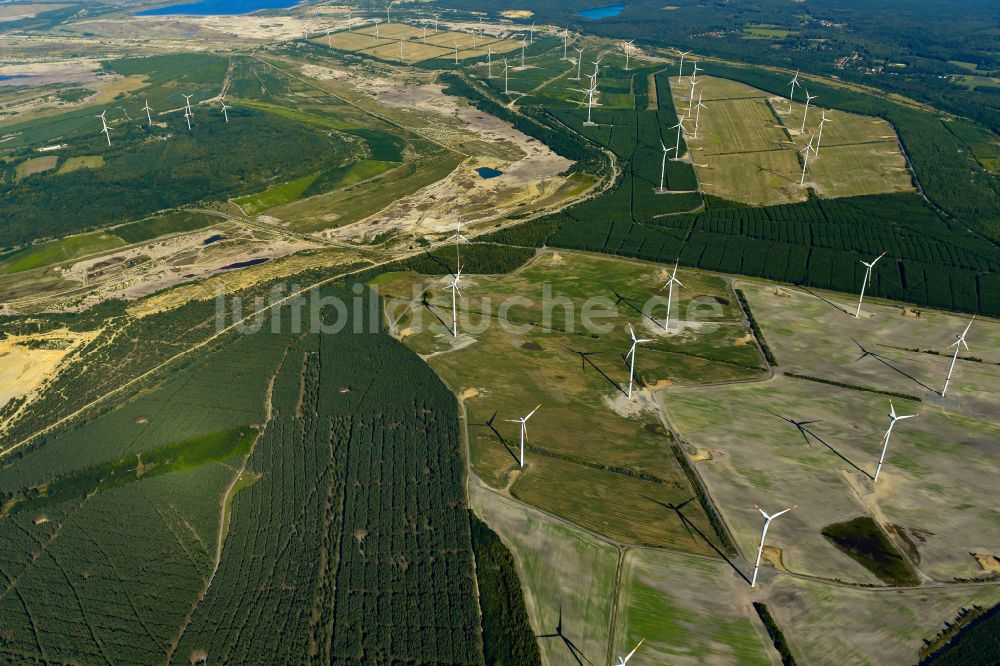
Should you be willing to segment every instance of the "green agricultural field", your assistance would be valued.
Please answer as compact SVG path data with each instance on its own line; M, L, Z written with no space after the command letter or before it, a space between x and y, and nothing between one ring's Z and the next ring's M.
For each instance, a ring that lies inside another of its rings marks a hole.
M30 176L52 170L56 167L58 160L58 156L46 156L42 157L36 157L26 160L18 165L16 171L16 180L22 180Z
M524 591L529 620L536 634L544 664L574 664L573 649L556 634L560 631L575 649L577 655L592 663L603 663L608 650L609 630L618 556L616 549L572 527L561 524L539 512L474 485L470 490L470 501L474 510L498 533L513 555Z
M871 666L890 663L915 664L920 660L919 650L925 640L929 640L958 617L960 609L976 604L988 607L1000 602L1000 592L995 585L957 590L937 589L919 589L888 592L830 586L782 576L766 593L768 608L783 631L798 664L840 664L847 663Z
M799 153L816 132L822 108L811 106L805 133L799 132L804 106L798 102L789 106L787 101L741 83L709 76L701 76L694 97L701 95L705 105L698 120L699 137L694 137L695 114L689 113L690 79L671 78L671 88L676 106L685 112L691 160L694 164L702 187L707 194L752 205L772 205L806 200L809 192L799 185L803 159ZM839 197L909 191L913 190L912 177L891 125L881 119L827 110L829 121L824 127L819 157L811 156L805 182L821 196Z
M109 250L122 246L126 243L120 236L102 232L95 232L87 234L72 236L31 246L15 252L0 256L0 274L8 274L31 270Z
M164 235L194 231L222 222L223 218L203 212L187 211L178 211L164 215L142 220L113 228L114 234L128 243L137 243L151 240Z
M239 198L234 200L241 208L245 214L252 216L266 209L293 201L309 188L319 175L317 172L304 177L279 185L257 194Z
M104 156L78 156L67 158L60 167L58 171L59 174L68 173L80 169L95 169L104 166Z
M976 329L986 362L961 361L947 402L934 393L947 370L948 358L922 352L905 352L895 348L939 338L942 351L966 323L957 317L924 311L919 318L905 317L898 307L870 304L865 308L872 316L856 320L837 308L837 304L800 291L741 282L756 318L783 371L817 379L780 376L769 382L708 390L695 388L668 391L664 398L670 423L686 442L711 454L697 465L745 555L754 549L760 523L752 504L775 508L798 502L801 507L773 528L771 561L791 571L879 585L877 577L821 536L827 526L871 514L920 573L936 580L975 577L985 573L973 554L995 550L984 535L997 533L1000 523L988 498L1000 461L987 443L1000 436L990 398L1000 385L1000 372L992 342L1000 332L995 322L977 321ZM877 486L871 488L891 396L877 391L914 395L914 399L895 396L897 413L922 415L897 426ZM742 406L722 423L716 418L720 411L733 404ZM809 422L801 433L792 421ZM830 383L859 387L842 388Z
M435 60L453 60L455 56L455 44L458 44L458 58L460 62L472 58L486 57L488 49L492 48L495 54L506 54L520 50L519 42L511 40L500 40L487 36L474 38L470 33L443 29L435 33L431 27L427 29L409 24L396 22L378 25L378 37L375 37L375 25L371 24L340 31L311 39L312 43L343 51L373 56L382 60L411 64ZM403 41L403 54L400 58L400 41Z
M751 596L745 581L734 574L727 564L669 552L635 549L626 552L622 567L614 650L614 656L625 653L644 638L638 657L649 663L690 664L751 664L768 665L781 663L751 604Z
M704 544L691 544L680 524L650 521L658 503L682 503L694 494L670 451L670 445L648 393L636 388L637 403L626 398L628 374L619 357L629 348L627 323L655 341L638 350L636 375L645 386L752 379L763 375L762 363L723 281L693 272L684 274L686 289L677 294L671 335L664 335L661 326L666 299L656 295L664 275L652 266L583 255L546 253L508 277L470 277L462 283L463 334L454 344L450 335L450 299L443 283L405 275L378 283L381 293L395 297L387 316L407 345L423 354L464 402L468 414L472 470L484 481L538 507L620 541L708 551ZM518 431L504 420L525 414L540 402L544 406L530 424L525 471L517 469ZM587 297L600 297L589 306L602 313L600 335L584 329L581 317ZM655 303L655 323L638 312L646 302ZM496 319L502 307L505 322L522 330L505 330ZM552 308L544 308L542 286L551 292ZM691 515L707 532L710 528L696 509ZM427 306L421 306L421 291L426 294ZM616 293L626 299L616 305Z

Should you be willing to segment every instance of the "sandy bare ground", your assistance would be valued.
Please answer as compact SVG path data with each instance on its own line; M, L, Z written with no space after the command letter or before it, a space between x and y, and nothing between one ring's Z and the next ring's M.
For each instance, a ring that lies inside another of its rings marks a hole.
M6 405L13 398L28 398L18 410L18 414L37 395L41 386L55 375L58 368L66 356L91 340L96 334L73 332L63 328L40 335L12 336L0 340L0 407ZM14 418L7 418L5 423L13 422ZM0 434L5 429L0 423Z
M517 130L509 123L465 105L460 99L444 94L441 85L429 83L415 86L400 86L399 82L383 78L360 80L356 85L372 93L380 105L419 112L432 120L421 130L423 134L443 144L468 147L471 139L478 150L445 178L376 213L380 223L376 226L367 224L375 215L354 225L331 231L329 237L344 241L361 242L392 229L418 236L433 236L453 232L458 221L468 224L497 217L519 206L542 200L556 192L567 181L563 174L573 163L556 154L545 145ZM343 79L345 72L306 65L304 73L316 78ZM490 167L503 172L503 176L485 180L474 171L480 167Z
M95 33L117 38L194 38L198 41L238 41L242 43L262 43L285 40L343 29L348 25L346 10L337 11L332 7L323 12L314 12L307 16L296 15L260 16L252 14L237 16L131 16L118 19L98 19L73 23L72 30ZM353 18L352 23L362 22L360 18Z
M82 310L109 298L137 300L181 283L199 281L222 272L228 272L227 267L240 262L265 259L269 262L319 245L307 241L244 227L234 223L221 228L217 226L191 233L158 239L146 244L132 246L119 251L88 258L58 269L64 279L80 286L61 298L57 295L45 294L38 303L23 299L9 303L10 310L17 311L40 305L51 310ZM205 240L216 234L222 234L226 239L206 245Z

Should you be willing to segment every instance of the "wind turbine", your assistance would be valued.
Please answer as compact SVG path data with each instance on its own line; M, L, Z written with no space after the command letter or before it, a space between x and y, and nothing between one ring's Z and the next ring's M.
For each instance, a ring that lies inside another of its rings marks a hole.
M509 77L508 73L510 68L508 62L505 57L503 61L504 65L504 86L505 84L504 93L505 95L509 95L509 87L508 85L509 81Z
M564 51L563 60L567 60L568 38L568 27L564 29L563 33L564 47Z
M677 129L677 135L674 152L675 152L675 159L679 159L679 144L682 133L686 133L683 124L683 116L677 124L668 129Z
M390 9L394 3L395 2L389 2L386 6L386 21L387 23L391 23L390 13Z
M966 350L970 350L966 342L966 337L976 317L974 316L962 333L956 337L956 341L950 346L955 348L955 352L950 367L944 387L941 392L941 396L944 397L950 383L961 347L965 347Z
M680 63L679 67L678 78L682 77L683 71L683 65L685 56L691 52L682 52L678 50L680 49L676 49L680 56Z
M441 14L433 14L434 25L434 29L435 35L438 31L438 23L440 15Z
M108 126L106 122L106 108L99 116L95 116L102 120L102 128L101 132L105 134L107 139L108 146L110 147L111 145L110 135Z
M185 113L189 115L193 116L193 112L190 106L190 100L193 95L187 95L181 94L185 99Z
M669 321L671 312L673 291L676 283L680 288L684 286L682 282L677 279L677 275L679 260L675 265L673 272L664 286L660 291L664 288L668 288L668 298L666 319L663 326L664 330L669 330Z
M347 16L348 28L349 32L352 32L352 10L349 6L347 9Z
M454 56L454 60L456 65L460 64L459 63L458 52L459 54L459 46L457 42L458 41L454 41L454 50L455 48Z
M189 114L186 110L184 116L185 117L189 131L192 129L191 126L191 114Z
M755 584L759 568L766 535L771 522L778 517L798 507L798 504L771 515L768 514L757 505L753 506L762 514L765 520L762 531L761 537L751 582L751 588L755 587Z
M144 108L141 110L147 113L147 118L150 129L152 125L151 120L151 113L152 109L148 104L148 99L144 101Z
M632 47L634 43L634 39L632 40L628 40L623 42L623 49L625 53L626 57L625 71L629 71L629 60Z
M797 69L794 76L790 82L789 110L790 113L792 108L792 103L796 87L801 87L798 81L799 72Z
M698 63L695 60L693 64L692 79L696 80L698 71L705 71L698 67Z
M488 79L494 78L492 72L492 56L494 52L490 46L488 52Z
M524 69L525 67L525 51L528 43L524 40L520 40L521 50L521 68Z
M693 75L690 79L691 86L691 90L689 96L689 105L687 111L686 117L691 118L693 106L694 106L694 97L693 99L696 84L697 84L696 78ZM695 63L695 68L697 68L697 63Z
M801 152L803 155L803 167L800 179L800 186L804 186L804 180L807 168L810 153L816 153L813 144L815 136L811 136L807 145Z
M669 150L661 139L661 146L663 153L661 163L661 174L660 181L659 190L662 194L664 192L665 172L665 168L667 157Z
M818 158L823 131L824 124L828 122L831 122L831 120L827 118L824 109L821 113L821 120L818 127L817 143L816 144L815 154Z
M531 44L533 44L533 37L535 26L535 22L533 21L530 27L529 32L529 39Z
M373 20L375 26L375 30L373 34L373 39L379 39L379 26L381 21L382 20L377 18Z
M642 644L644 641L644 637L636 646L627 656L623 657L619 657L619 664L616 666L625 666Z
M595 67L594 75L592 76L596 77L599 73L599 67L600 63L603 59L604 55L600 55L597 59L596 61L592 61L592 65L593 63Z
M224 99L221 100L223 115L224 113L225 122L228 123L228 114L227 112L230 107L225 103Z
M594 126L595 124L592 120L592 110L595 94L597 91L596 74L589 77L591 80L591 87L584 92L588 95L587 104L587 119L584 123L584 126Z
M526 440L526 423L537 410L541 406L539 405L527 415L518 419L508 419L507 422L520 423L520 450L519 465L522 469L524 466L524 448Z
M328 28L327 27L326 34L328 41L328 48L332 48L331 33L330 29Z
M457 266L455 275L453 280L448 284L452 292L453 327L452 331L453 337L457 338L458 333L457 324L457 296L460 295L460 291L458 287L461 275L461 267Z
M473 51L478 50L478 35L479 35L477 27L473 27L471 32L473 37Z
M870 284L874 266L876 265L879 260L885 256L886 252L884 252L871 262L866 262L862 260L861 263L866 266L866 273L861 290L857 309L855 317L859 318L866 287Z
M700 112L702 108L708 108L702 102L702 95L700 92L698 101L696 105L695 122L694 138L698 138L699 125L700 121Z
M400 40L400 60L404 60L405 59L404 52L404 40L402 37Z
M578 53L577 62L578 67L577 70L577 74L574 80L581 81L582 56L584 49L580 48L574 47L574 50Z
M447 240L454 240L456 247L456 266L460 266L459 245L461 241L469 242L467 238L461 233L461 220L457 221L456 233L449 237Z
M800 127L800 132L804 132L806 121L807 116L810 104L812 100L817 98L819 96L811 96L806 89L806 101L801 128Z
M626 358L630 358L630 368L629 385L627 397L631 398L634 379L635 358L637 346L642 343L651 342L653 341L650 339L637 339L630 323L629 326L630 335L633 342L629 352L626 354Z
M890 410L889 414L890 422L887 430L883 438L883 445L877 468L873 480L873 484L876 483L886 454L889 441L892 431L897 421L908 419L919 415L919 414L899 416L895 413L894 406L890 399Z

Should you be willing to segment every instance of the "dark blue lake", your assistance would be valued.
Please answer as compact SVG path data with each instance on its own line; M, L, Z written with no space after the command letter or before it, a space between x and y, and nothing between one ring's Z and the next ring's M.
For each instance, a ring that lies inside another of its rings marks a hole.
M0 82L20 79L33 78L33 75L0 75Z
M199 0L196 2L173 5L151 9L135 13L139 16L182 15L231 15L244 14L266 9L275 9L293 7L302 0Z
M504 174L502 172L492 168L486 167L476 168L477 173L484 179L490 179L498 177Z
M624 10L625 4L616 4L580 10L578 14L583 17L588 19L597 20L617 16Z

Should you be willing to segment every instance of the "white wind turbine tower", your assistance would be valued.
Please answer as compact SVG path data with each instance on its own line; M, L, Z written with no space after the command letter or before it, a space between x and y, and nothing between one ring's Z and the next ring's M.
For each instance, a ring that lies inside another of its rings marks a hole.
M400 60L405 60L404 51L404 40L402 37L400 40Z
M348 28L349 32L352 32L352 9L348 6L347 13L347 18Z
M689 104L686 115L687 118L691 118L694 105L694 97L695 87L697 83L695 76L690 77L691 88L689 98ZM695 63L695 74L697 70L697 63Z
M884 460L892 431L897 421L913 418L920 415L918 414L902 416L898 416L895 412L893 404L890 398L890 410L889 414L890 422L882 442L883 446L875 474L873 478L873 485L877 482Z
M435 14L431 16L433 16L434 24L434 29L435 35L438 31L439 27L439 20L440 14Z
M806 121L807 116L811 101L819 96L811 96L806 89L806 102L804 110L802 124L799 132L804 132Z
M826 117L825 108L821 113L821 120L818 127L817 141L816 145L815 154L818 158L819 155L820 145L822 137L824 124L832 121Z
M697 73L700 71L705 71L698 67L698 65L697 61L694 61L693 66L692 76L691 78L696 81L697 79Z
M664 330L669 330L669 323L672 305L672 300L675 283L680 287L684 286L682 282L677 279L677 275L679 261L674 263L676 264L672 273L664 287L668 289L668 298L666 319L663 326ZM660 291L664 290L662 287Z
M629 71L629 64L630 54L634 44L634 40L630 40L624 41L622 47L624 51L626 58L625 71Z
M192 129L191 126L191 114L189 114L186 110L184 116L185 117L189 131Z
M592 78L597 76L599 73L599 68L600 64L603 59L604 55L600 55L596 61L592 61L592 64L596 67ZM596 84L596 79L595 82Z
M700 121L700 110L708 107L702 103L702 95L703 94L699 93L698 101L696 105L695 122L694 134L694 138L698 138L699 125Z
M690 51L686 52L682 52L678 49L675 48L680 56L680 61L678 74L678 78L682 77L683 71L683 67L684 59L686 55L690 54Z
M144 100L145 104L142 110L147 113L147 118L150 129L152 125L151 118L151 113L152 109L148 104L148 100Z
M667 157L669 150L661 140L662 155L661 166L661 174L659 188L659 192L662 193L664 192L665 173L665 168Z
M181 94L185 99L185 113L189 115L193 116L193 112L190 106L190 100L193 95L187 95Z
M228 109L233 108L231 107L230 107L226 104L224 99L221 100L223 115L224 113L225 122L228 123L228 112L227 114Z
M524 466L524 448L526 440L526 423L537 410L541 406L539 405L527 415L518 419L508 419L507 422L518 423L520 424L520 450L519 465L522 469Z
M594 97L597 91L596 74L590 76L591 82L591 87L584 92L588 95L587 104L587 119L584 123L584 126L594 126L595 124L592 120L592 109L594 101Z
M680 159L679 150L679 144L682 133L686 133L685 129L683 125L683 117L681 117L676 125L668 129L677 129L677 135L674 152L675 152L675 159Z
M453 327L452 331L453 337L457 338L458 333L457 324L457 297L460 293L458 286L461 275L461 267L457 266L455 275L453 280L448 284L452 292Z
M765 539L770 523L778 517L798 507L797 504L789 508L770 515L757 505L753 506L762 514L765 520L762 531L761 537L751 582L751 588L755 587L756 580L761 560Z
M106 110L104 110L99 116L95 116L102 120L102 128L101 132L106 135L107 141L109 148L111 145L110 134L108 126L106 122Z
M800 186L804 186L804 180L806 173L810 153L815 153L813 142L816 136L811 136L807 145L801 152L803 155L803 167L800 179Z
M509 96L509 77L508 73L510 68L509 63L505 57L503 61L504 65L504 94Z
M488 79L494 78L492 72L492 56L494 52L490 46L488 52Z
M635 647L627 656L623 657L619 657L619 662L617 666L626 666L627 663L640 647L644 641L642 638L639 643Z
M564 51L563 60L567 60L568 38L569 33L568 27L563 31Z
M459 51L459 46L457 41L453 41L454 47L454 61L457 66L459 63L459 59L458 55Z
M379 26L381 21L382 20L377 18L373 20L375 26L375 30L373 34L372 33L373 39L379 39Z
M521 68L524 69L525 67L525 51L528 43L524 40L520 40L521 50Z
M476 51L478 48L478 29L475 27L473 27L471 32L473 37L473 51Z
M798 69L793 77L790 81L789 111L791 112L794 95L796 87L801 87L798 81L799 73Z
M529 32L529 39L531 44L533 44L533 38L535 26L535 22L533 21L530 27Z
M955 348L955 352L949 370L944 387L941 392L941 396L945 397L948 387L950 383L960 350L964 346L966 350L970 350L966 342L966 337L976 317L974 316L961 334L956 337L956 341L950 346Z
M650 339L637 339L630 323L629 325L629 329L632 340L633 341L630 350L626 356L626 358L630 358L630 366L629 385L627 397L631 398L634 379L635 359L637 346L642 343L651 342L653 341Z
M574 80L581 81L582 69L582 55L585 49L575 47L574 50L578 53L577 62L577 74Z
M461 241L469 242L467 238L461 233L461 220L457 221L456 233L446 240L454 240L456 247L456 266L460 266L460 262L459 245Z
M386 21L387 23L391 23L390 12L390 10L394 2L389 2L386 6Z
M866 287L870 284L874 266L887 254L884 252L871 262L860 261L862 264L866 266L866 271L861 290L855 317L859 319Z

